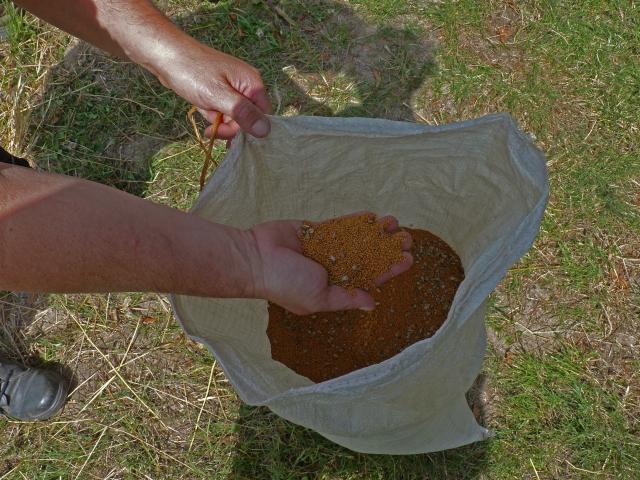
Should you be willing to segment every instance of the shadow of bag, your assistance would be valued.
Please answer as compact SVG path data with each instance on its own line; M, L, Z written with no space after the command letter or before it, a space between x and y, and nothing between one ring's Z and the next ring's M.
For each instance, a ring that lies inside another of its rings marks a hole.
M363 210L396 215L401 225L429 230L443 239L459 254L466 273L444 324L434 336L416 343L386 361L316 385L270 357L270 344L266 333L268 318L266 300L196 298L187 296L172 296L175 313L188 335L210 348L243 401L251 405L264 405L284 418L314 430L342 446L364 453L411 454L443 450L485 439L490 433L476 422L464 397L480 370L486 349L485 301L511 265L529 249L539 229L548 196L548 179L543 155L507 114L496 114L464 122L434 127L411 123L359 118L272 117L272 133L264 140L240 134L193 207L193 213L212 221L246 229L259 222L287 218L319 220Z

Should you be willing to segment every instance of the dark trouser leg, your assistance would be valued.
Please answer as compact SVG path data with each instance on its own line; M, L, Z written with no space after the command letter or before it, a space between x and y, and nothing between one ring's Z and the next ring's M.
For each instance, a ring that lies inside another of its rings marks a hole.
M24 167L30 167L29 163L25 160L14 156L9 153L0 146L0 163L7 163Z

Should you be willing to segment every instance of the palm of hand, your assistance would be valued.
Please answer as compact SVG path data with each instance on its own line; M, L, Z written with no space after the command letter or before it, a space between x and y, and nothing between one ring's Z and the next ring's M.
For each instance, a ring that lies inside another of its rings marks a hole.
M305 314L315 311L314 306L320 306L325 299L328 282L328 274L322 266L302 255L301 247L297 235L301 222L293 220L283 220L264 223L256 226L252 229L263 265L263 288L266 297L270 300L283 306L294 313Z
M263 297L280 305L296 314L303 315L321 311L329 311L359 308L372 311L375 305L373 298L363 290L356 290L349 292L345 289L328 283L328 273L321 265L302 255L302 251L298 235L302 222L295 220L283 220L263 223L251 228L261 261L261 273L262 283L257 287ZM394 270L394 275L408 269L411 264L411 258L409 254L407 262ZM393 276L388 274L385 280Z

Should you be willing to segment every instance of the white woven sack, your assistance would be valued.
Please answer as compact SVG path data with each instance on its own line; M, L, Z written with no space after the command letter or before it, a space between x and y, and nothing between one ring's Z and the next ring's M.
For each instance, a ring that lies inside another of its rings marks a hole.
M194 213L212 221L245 228L263 221L288 218L318 220L364 210L395 215L403 226L427 229L445 240L460 256L466 275L456 294L446 322L434 336L413 345L388 360L317 385L271 358L267 332L267 303L261 300L215 299L173 296L174 311L188 335L204 344L213 352L244 403L266 406L288 420L310 428L338 444L360 452L395 454L425 453L456 447L486 438L489 432L476 423L464 396L479 372L485 352L485 301L512 264L528 250L537 234L548 196L548 182L544 157L507 114L498 114L460 123L434 127L410 123L358 118L272 117L272 133L264 140L240 134L192 209Z

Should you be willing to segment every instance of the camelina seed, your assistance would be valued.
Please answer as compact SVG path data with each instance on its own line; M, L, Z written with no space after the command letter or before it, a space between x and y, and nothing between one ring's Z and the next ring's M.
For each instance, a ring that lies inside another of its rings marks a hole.
M384 230L385 225L375 221L375 216L370 213L355 216L338 218L314 225L307 223L303 224L299 235L304 255L321 264L329 272L329 282L349 289L359 288L367 290L374 288L374 280L388 271L392 265L403 261L402 241L404 237L402 233L390 233Z
M373 312L349 311L322 313L306 316L297 316L274 304L269 304L269 322L267 332L271 345L272 358L315 382L321 382L382 361L391 357L418 341L432 336L445 321L456 291L465 276L459 257L444 241L427 231L406 229L413 237L412 253L415 261L409 270L370 292L376 301L376 307Z

